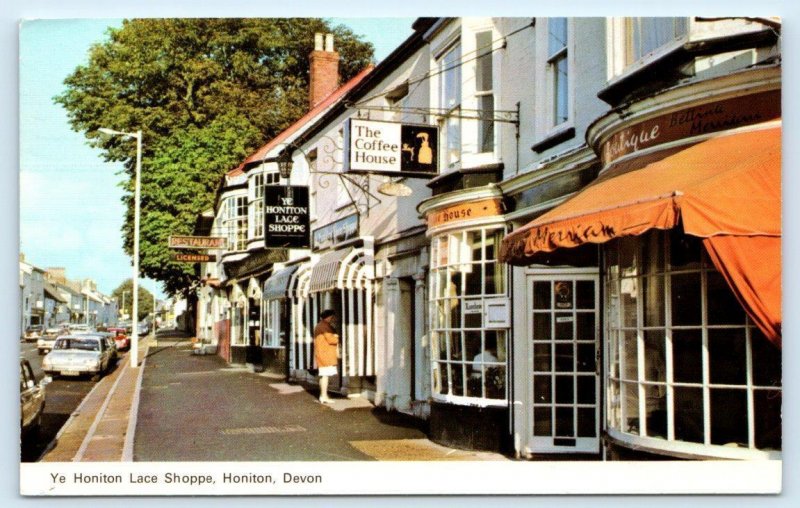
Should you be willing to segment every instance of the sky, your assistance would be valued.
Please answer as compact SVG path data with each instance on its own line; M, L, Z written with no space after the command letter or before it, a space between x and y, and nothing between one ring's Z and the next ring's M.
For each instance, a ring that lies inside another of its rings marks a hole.
M120 19L40 19L22 22L20 29L20 249L28 262L42 268L58 266L65 267L67 277L74 280L90 278L96 281L100 291L107 294L132 275L130 257L123 252L120 231L124 215L120 188L122 164L103 162L99 150L89 148L83 134L71 131L65 110L52 99L64 90L63 80L78 66L86 63L89 47L105 39L108 28L121 26ZM334 25L344 24L375 46L375 58L379 62L410 35L414 18L330 18ZM164 294L156 281L142 278L139 284L163 298Z

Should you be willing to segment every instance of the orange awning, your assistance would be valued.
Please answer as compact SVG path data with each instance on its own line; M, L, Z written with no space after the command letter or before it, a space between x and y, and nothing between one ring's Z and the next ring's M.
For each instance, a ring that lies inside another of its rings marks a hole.
M617 237L639 235L651 229L670 229L680 224L686 234L703 238L705 247L718 270L723 274L744 308L769 338L780 345L781 305L780 277L781 273L781 126L714 137L682 149L645 156L610 170L569 200L505 237L501 245L500 260L511 264L528 265L544 259L558 249L576 247L590 243L601 244Z

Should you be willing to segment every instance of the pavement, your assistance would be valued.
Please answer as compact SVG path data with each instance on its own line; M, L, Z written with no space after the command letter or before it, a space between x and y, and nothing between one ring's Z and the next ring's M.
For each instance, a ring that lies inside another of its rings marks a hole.
M405 414L376 407L363 398L337 398L329 405L318 403L318 388L312 385L288 384L282 376L266 373L256 373L243 366L229 365L216 355L194 355L188 335L178 332L162 333L156 338L142 339L139 349L140 367L130 367L130 355L96 385L66 422L40 460L44 462L103 462L226 461L506 461L507 457L495 453L458 450L436 444L426 438L424 422Z

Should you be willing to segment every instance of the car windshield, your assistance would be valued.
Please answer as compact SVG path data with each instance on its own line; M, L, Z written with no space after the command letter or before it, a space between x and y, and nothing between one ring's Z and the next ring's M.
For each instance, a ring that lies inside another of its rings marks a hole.
M56 341L54 348L56 350L72 350L95 351L100 351L99 341L82 338L63 338Z

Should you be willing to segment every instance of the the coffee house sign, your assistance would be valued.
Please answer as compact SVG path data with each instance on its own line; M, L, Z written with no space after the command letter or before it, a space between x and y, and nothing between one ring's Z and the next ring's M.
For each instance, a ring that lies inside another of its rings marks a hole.
M345 145L346 149L345 160L346 171L391 175L395 176L426 177L435 176L438 172L438 129L433 126L355 119L349 119L345 130L346 136Z
M602 162L606 165L623 156L651 147L685 138L726 130L776 119L781 116L780 90L748 95L690 107L665 114L628 127L615 133L601 145Z

